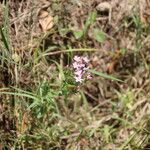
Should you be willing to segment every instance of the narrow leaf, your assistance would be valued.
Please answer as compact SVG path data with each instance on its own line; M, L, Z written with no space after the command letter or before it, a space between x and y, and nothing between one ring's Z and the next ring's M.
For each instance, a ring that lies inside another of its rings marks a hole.
M123 82L123 81L113 76L100 72L93 70L89 70L90 72L94 74L102 77L108 79L117 81L122 82Z

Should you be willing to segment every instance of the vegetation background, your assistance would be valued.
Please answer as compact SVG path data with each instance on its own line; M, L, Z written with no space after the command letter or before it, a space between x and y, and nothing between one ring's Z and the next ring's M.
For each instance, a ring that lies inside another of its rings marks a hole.
M0 90L0 150L103 150L143 150L150 149L150 65L150 0L6 0L1 0L0 7ZM74 55L87 56L90 60L89 66L93 75L93 78L80 84L74 81L72 63Z

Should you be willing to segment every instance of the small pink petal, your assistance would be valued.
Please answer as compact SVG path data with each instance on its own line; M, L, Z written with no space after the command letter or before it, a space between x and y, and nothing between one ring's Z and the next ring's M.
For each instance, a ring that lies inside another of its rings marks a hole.
M75 77L77 76L74 77L76 82L78 82L82 83L83 79L79 77Z
M82 70L77 70L75 73L75 75L82 76L83 74Z
M80 57L76 55L76 57L75 55L73 59L78 62L82 61L81 60L81 57Z
M74 62L73 64L73 68L76 69L80 69L85 67L85 64Z
M79 69L79 64L76 62L73 63L73 68L77 69L78 67Z
M81 63L83 64L80 64L80 67L84 69L85 65L86 64Z
M88 67L83 68L84 71L86 71L90 68Z
M89 73L87 76L87 79L92 79L92 77Z
M82 58L85 63L89 63L90 60L86 57L84 57Z

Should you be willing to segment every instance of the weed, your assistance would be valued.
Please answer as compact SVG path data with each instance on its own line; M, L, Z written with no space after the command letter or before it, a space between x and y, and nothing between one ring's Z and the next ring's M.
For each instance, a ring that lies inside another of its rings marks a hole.
M122 1L118 3L115 1L107 5L113 5L110 15L104 14L99 15L96 9L98 2L87 0L86 4L81 1L51 1L51 3L43 1L35 1L27 0L25 1L9 1L2 4L4 8L4 19L3 24L0 28L1 41L0 62L0 149L10 149L14 150L19 149L60 150L73 150L77 149L92 150L105 150L110 149L114 150L137 149L149 149L150 133L149 125L150 121L149 115L150 111L149 98L150 77L149 60L149 28L147 22L143 23L141 17L145 16L143 12L134 11L134 8L140 3L128 2ZM53 27L48 31L44 33L40 30L38 14L43 9L53 20Z

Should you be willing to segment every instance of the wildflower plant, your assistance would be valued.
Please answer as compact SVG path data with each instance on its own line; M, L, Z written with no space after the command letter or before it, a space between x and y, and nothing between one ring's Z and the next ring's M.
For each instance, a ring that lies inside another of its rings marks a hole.
M81 83L86 80L88 79L92 79L91 73L89 72L88 71L89 67L88 66L90 59L89 61L88 57L80 56L75 55L73 59L74 60L73 63L74 74L74 78L76 82Z

